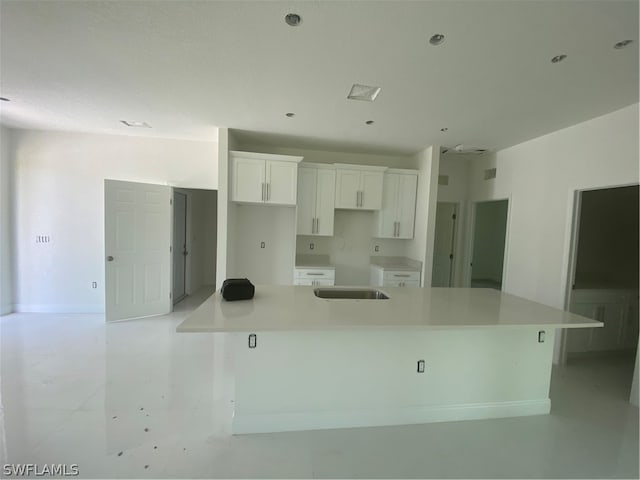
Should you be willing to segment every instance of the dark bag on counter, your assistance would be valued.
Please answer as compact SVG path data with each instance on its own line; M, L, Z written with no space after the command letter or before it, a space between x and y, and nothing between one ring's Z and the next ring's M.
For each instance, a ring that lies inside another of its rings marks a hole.
M238 278L234 279L227 279L222 283L221 292L223 298L228 301L244 300L253 298L255 291L254 285L246 278Z

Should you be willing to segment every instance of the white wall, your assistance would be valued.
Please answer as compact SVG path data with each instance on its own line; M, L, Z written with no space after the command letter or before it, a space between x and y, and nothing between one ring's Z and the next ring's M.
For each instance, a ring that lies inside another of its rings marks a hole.
M11 313L14 307L13 284L14 279L13 260L13 207L14 193L13 189L14 181L14 163L11 151L11 131L4 127L0 127L0 315Z
M498 152L493 157L479 158L470 165L470 200L475 201L510 198L510 219L508 251L505 266L504 291L559 308L564 308L574 192L581 189L608 187L638 182L639 169L638 160L638 103L617 111ZM497 167L497 177L492 180L483 180L484 169Z
M104 312L104 199L103 184L104 178L147 183L167 184L179 187L217 189L217 146L215 142L204 142L74 133L17 130L13 136L16 167L16 228L17 274L16 309L22 311L67 312ZM49 235L51 243L35 243L36 235ZM98 289L90 288L93 281L98 281Z
M575 191L632 184L639 181L639 134L638 103L611 113L500 151L486 158L479 158L470 165L470 200L475 201L510 198L509 226L503 284L503 291L564 310L568 273L569 254ZM497 167L497 178L483 181L485 168ZM555 361L559 361L562 335L557 335Z
M422 287L430 287L432 276L434 240L435 234L435 222L437 202L437 188L440 158L440 147L432 146L414 155L412 164L407 168L413 168L419 170L414 235L414 239L408 241L408 257L422 262Z

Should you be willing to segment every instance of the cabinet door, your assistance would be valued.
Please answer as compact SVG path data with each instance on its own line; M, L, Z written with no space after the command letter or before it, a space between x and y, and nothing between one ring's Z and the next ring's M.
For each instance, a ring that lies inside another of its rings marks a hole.
M259 203L263 203L263 185L265 181L265 161L261 160L240 158L234 158L232 161L232 201Z
M383 182L384 176L382 172L377 172L361 171L361 182L360 187L362 198L361 202L362 202L361 208L368 210L378 210L382 208L383 186Z
M335 208L343 208L354 209L358 208L357 203L359 197L360 185L360 177L361 171L357 170L338 169L336 173L336 185Z
M336 174L335 170L321 169L317 169L317 180L315 192L316 194L316 203L315 210L316 224L317 230L315 234L327 236L332 236L334 231L334 216L335 196Z
M316 212L316 197L317 169L311 168L300 168L298 171L298 187L297 210L297 235L310 235L314 233L314 227Z
M377 222L377 228L376 237L383 238L395 238L398 218L398 187L401 175L395 174L385 174L383 182L383 197L381 210L376 214Z
M297 198L297 164L293 162L281 161L269 161L266 161L267 197L265 202L270 204L289 205L295 206Z
M417 175L398 175L400 178L398 182L398 214L397 221L399 222L397 238L412 239L414 235L415 211L417 188Z

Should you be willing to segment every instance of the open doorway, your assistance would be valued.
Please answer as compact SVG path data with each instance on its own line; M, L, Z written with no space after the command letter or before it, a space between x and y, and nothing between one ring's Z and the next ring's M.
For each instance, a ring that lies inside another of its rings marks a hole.
M573 258L570 274L570 289L568 293L568 308L572 312L604 322L604 327L582 331L566 330L561 359L567 363L586 362L597 362L599 366L607 365L612 371L612 376L619 374L627 394L631 387L631 379L637 353L639 324L638 293L640 282L638 269L639 261L639 186L635 185L577 192L572 248Z
M473 241L472 245L470 287L475 288L491 288L502 291L503 281L503 272L508 212L508 200L498 200L496 201L476 202L474 212Z
M452 287L455 281L454 274L455 251L458 216L458 204L449 202L438 202L436 210L432 281L431 283L432 287Z
M173 195L173 277L172 288L173 306L192 295L203 290L208 290L212 294L215 288L217 226L217 192L209 190L174 188Z

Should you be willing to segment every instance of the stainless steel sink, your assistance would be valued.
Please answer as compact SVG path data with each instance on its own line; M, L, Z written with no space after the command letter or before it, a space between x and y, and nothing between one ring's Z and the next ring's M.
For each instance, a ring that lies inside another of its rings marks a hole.
M383 292L379 290L370 288L315 288L314 291L315 296L326 299L358 299L373 300L388 299L389 297Z

